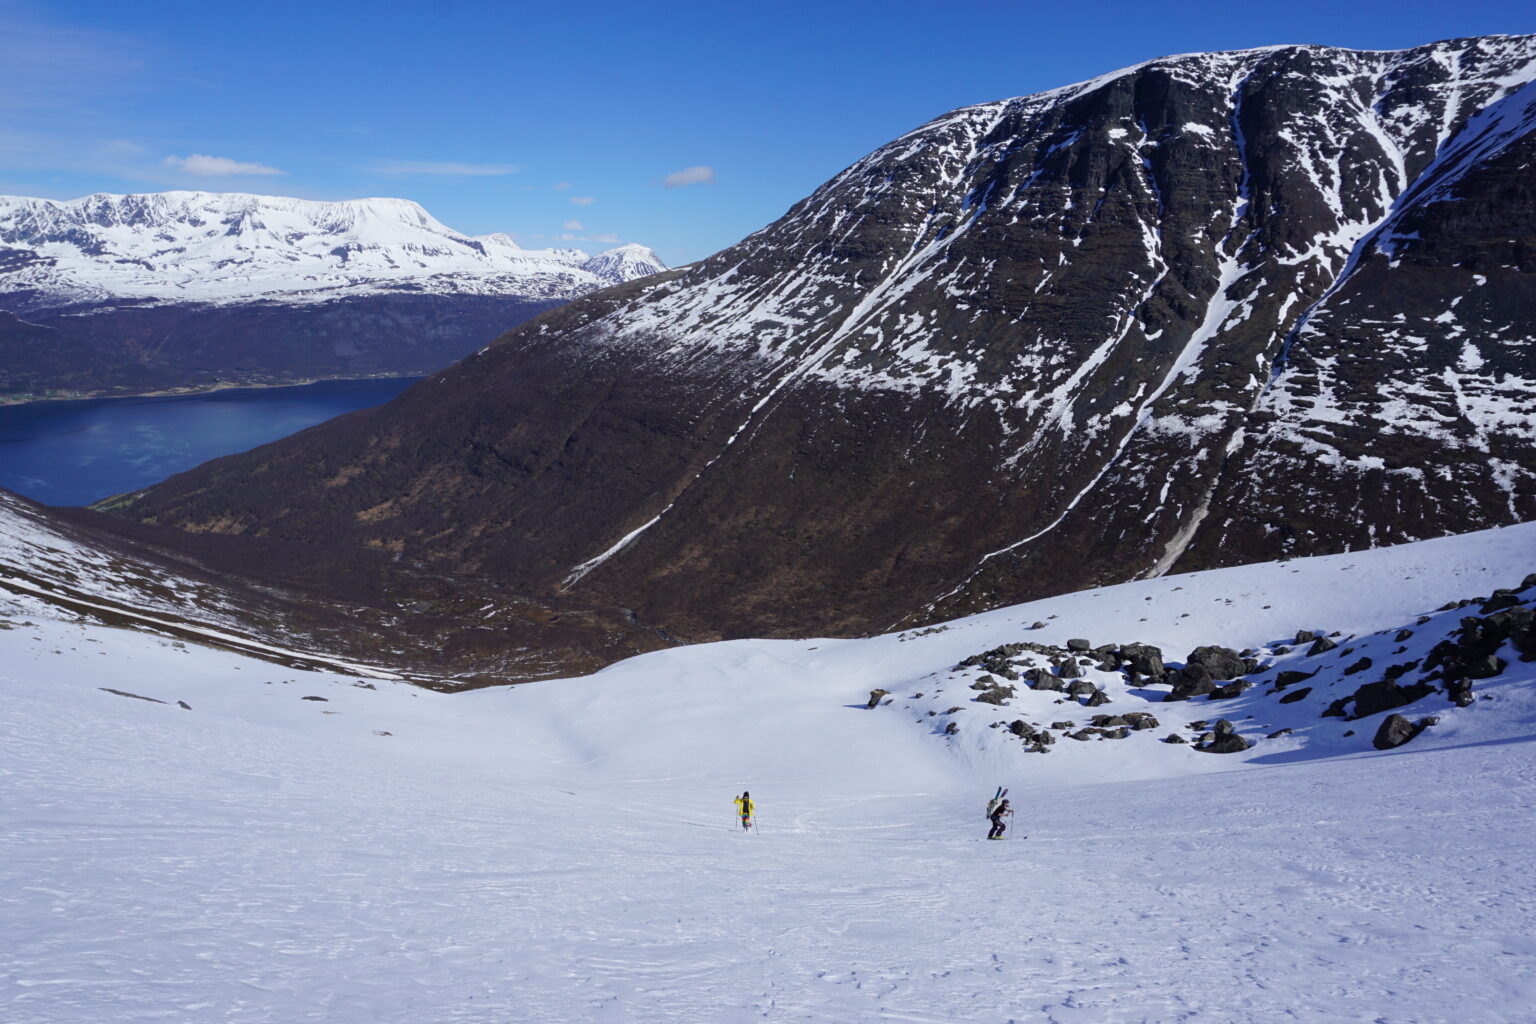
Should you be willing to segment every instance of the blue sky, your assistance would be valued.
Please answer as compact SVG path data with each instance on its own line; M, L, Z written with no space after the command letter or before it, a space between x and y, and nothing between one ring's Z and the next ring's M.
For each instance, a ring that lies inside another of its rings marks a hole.
M201 2L0 0L0 193L70 198L89 193L197 188L331 199L383 195L414 198L446 224L474 235L505 230L526 246L573 245L595 251L622 240L649 243L672 265L705 256L771 221L814 187L874 147L948 109L1062 85L1163 54L1290 42L1391 50L1453 36L1536 32L1536 4L1507 2L1328 2L1244 3L800 2L530 3L474 0Z

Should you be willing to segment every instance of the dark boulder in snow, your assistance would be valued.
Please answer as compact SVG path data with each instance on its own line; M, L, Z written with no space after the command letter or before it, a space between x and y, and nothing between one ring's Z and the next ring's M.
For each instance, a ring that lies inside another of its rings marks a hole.
M1089 707L1094 707L1101 706L1110 702L1110 698L1104 690L1095 688L1092 693L1084 702L1084 706Z
M1514 607L1520 603L1520 599L1516 591L1505 589L1494 590L1492 595L1481 605L1480 612L1484 615L1488 615L1498 611Z
M1067 641L1067 649L1072 652L1077 653L1085 653L1091 650L1092 646L1089 640L1080 638L1072 638Z
M1032 686L1035 690L1061 692L1064 688L1064 684L1061 678L1046 670L1037 668L1029 671L1034 674L1025 676L1031 680Z
M1165 701L1177 701L1186 700L1192 697L1208 694L1215 689L1215 684L1208 669L1199 664L1190 664L1170 674L1165 681L1172 682L1173 690L1165 697Z
M1394 713L1383 721L1372 741L1375 748L1381 750L1391 749L1406 744L1436 720L1430 718L1421 719L1418 723L1412 723L1400 714Z
M1355 704L1353 718L1363 718L1412 703L1435 691L1427 683L1418 683L1404 687L1389 679L1361 686L1353 696Z
M1248 750L1251 745L1246 739L1236 733L1233 723L1225 719L1220 719L1214 725L1214 732L1205 743L1197 749L1211 753L1234 753Z
M1015 696L1015 688L1011 686L997 686L977 695L973 701L995 705L1001 705Z
M1471 679L1464 677L1460 677L1447 682L1446 687L1447 698L1458 707L1468 707L1474 702L1474 698Z
M306 701L327 702L328 698L317 696L305 696L300 699Z
M1209 700L1231 699L1240 696L1243 692L1252 687L1253 683L1243 680L1238 680L1214 688L1210 693Z
M1283 728L1271 733L1266 737L1269 739L1275 739L1292 733L1294 729L1288 728Z
M1186 667L1193 665L1200 665L1207 669L1212 679L1220 681L1233 679L1244 674L1247 669L1244 659L1235 651L1221 646L1204 646L1194 649L1186 660Z
M868 700L867 707L873 709L880 703L881 699L888 695L889 691L882 689L875 689L870 692Z
M1075 658L1067 658L1059 665L1058 672L1061 678L1078 678L1082 676L1082 669Z
M1363 671L1372 667L1372 660L1368 657L1362 657L1345 668L1342 674L1347 676Z
M1122 715L1131 728L1138 731L1156 728L1161 724L1152 714L1143 712L1130 712Z
M1125 726L1130 725L1126 718L1116 715L1100 714L1092 717L1091 721L1094 726L1103 728Z
M1162 742L1170 744L1187 744L1187 740L1177 733L1173 733L1163 737Z
M1292 691L1286 694L1279 699L1279 703L1286 704L1297 702L1306 698L1312 691L1312 687L1305 687Z
M1073 682L1067 687L1066 691L1068 695L1075 698L1080 697L1086 697L1098 692L1098 688L1092 683L1086 680L1078 680Z
M1137 675L1144 676L1156 681L1161 679L1166 673L1161 650L1155 646L1138 643L1133 643L1120 648L1119 655L1125 667Z
M1283 689L1289 686L1313 677L1317 671L1305 672L1297 670L1287 669L1279 672L1276 677L1275 685L1276 689Z
M1311 642L1317 638L1317 634L1309 630L1298 630L1293 641L1295 645L1299 645Z
M1336 649L1339 645L1326 636L1317 638L1313 644L1309 647L1307 652L1308 656L1315 656Z

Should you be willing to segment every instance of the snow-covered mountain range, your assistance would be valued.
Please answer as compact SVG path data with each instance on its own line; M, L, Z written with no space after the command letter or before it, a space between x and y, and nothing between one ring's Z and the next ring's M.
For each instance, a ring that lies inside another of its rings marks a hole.
M587 676L446 695L410 686L384 666L274 640L207 583L132 565L52 518L0 496L0 884L0 1001L17 1021L118 1024L149 1019L361 1022L874 1020L1229 1021L1527 1021L1536 991L1536 852L1529 826L1536 809L1536 667L1532 655L1536 524L1362 552L1174 576L1070 594L921 629L861 639L744 640L656 652ZM985 843L984 804L1003 785L1015 810L1004 843ZM734 824L732 797L747 788L756 802L756 835ZM1171 700L1208 662L1222 687Z
M624 245L593 256L574 249L524 250L504 233L472 238L445 226L412 201L386 198L325 202L235 193L171 192L150 194L94 195L70 201L0 196L0 309L58 334L54 344L26 344L0 323L1 392L108 389L356 375L422 373L439 368L538 312L581 295L666 269L652 251L638 244ZM56 372L49 357L56 350L83 347L97 357L69 359L69 372Z
M835 629L861 632L1139 576L1403 541L1536 518L1536 339L1531 320L1536 209L1528 170L1536 155L1536 36L1495 36L1382 52L1301 45L1162 58L1058 90L952 111L863 157L760 232L702 262L585 298L520 329L380 411L196 471L151 491L126 513L157 523L389 549L448 571L483 574L529 592L580 595L687 638Z
M0 196L0 292L9 293L6 308L23 315L114 302L239 304L256 300L310 304L340 297L402 291L565 299L666 269L651 250L631 243L591 257L577 249L525 250L504 233L471 238L443 225L414 202L389 197L326 202L260 195L179 191L128 195L97 194L70 201Z

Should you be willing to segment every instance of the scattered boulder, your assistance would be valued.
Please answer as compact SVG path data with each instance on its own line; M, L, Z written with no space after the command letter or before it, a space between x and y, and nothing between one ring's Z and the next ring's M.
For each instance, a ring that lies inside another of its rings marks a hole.
M1417 660L1401 664L1388 666L1383 672L1384 678L1391 680L1397 679L1418 667L1419 663Z
M1198 748L1204 752L1215 753L1233 753L1245 751L1251 746L1248 740L1237 734L1233 723L1225 719L1219 719L1214 726L1214 732L1206 743Z
M1306 698L1312 691L1312 687L1305 687L1290 692L1279 698L1279 703L1286 704L1297 702Z
M1089 707L1094 707L1101 706L1110 702L1110 698L1104 690L1100 689L1095 689L1091 695L1084 702L1084 706Z
M178 700L177 705L181 708L187 710L192 710L191 706L183 700Z
M1152 714L1143 712L1129 712L1121 716L1133 730L1142 731L1159 727L1159 722Z
M1064 684L1061 678L1043 669L1033 669L1034 675L1032 685L1035 690L1061 692L1064 688Z
M1133 674L1147 677L1153 680L1160 680L1166 673L1161 650L1154 646L1138 643L1134 643L1120 647L1119 656L1123 663Z
M328 702L328 698L317 696L305 696L300 699L305 701Z
M1498 589L1483 603L1480 609L1481 614L1488 615L1498 611L1514 607L1520 604L1520 599L1516 591L1505 589Z
M1068 650L1074 653L1086 653L1092 649L1091 643L1087 639L1073 638L1068 640L1066 645Z
M1317 639L1317 634L1309 630L1298 630L1295 636L1293 643L1298 646L1305 643L1309 643Z
M1011 686L997 686L979 694L973 698L975 702L987 703L994 705L1001 705L1006 701L1014 697L1016 693L1015 688Z
M1086 697L1098 692L1098 688L1092 683L1084 679L1080 679L1071 683L1067 688L1065 692L1070 696L1075 698L1082 697Z
M1063 731L1069 730L1075 728L1075 722L1069 721L1059 721L1051 723L1050 728L1054 730Z
M958 722L951 720L946 726L943 731L945 735L954 735L958 733L959 727Z
M1081 667L1075 658L1066 658L1059 666L1058 673L1061 678L1077 678L1081 677L1083 673Z
M1283 728L1269 734L1266 738L1270 739L1274 739L1293 733L1293 728Z
M1446 682L1446 695L1450 701L1459 707L1468 707L1474 702L1471 679L1463 677Z
M1320 717L1346 717L1347 713L1345 706L1352 698L1352 696L1345 696L1337 699L1330 703L1321 713Z
M1208 694L1216 688L1210 672L1203 664L1189 664L1169 674L1165 681L1172 682L1173 690L1164 698L1165 702L1187 700L1192 697Z
M1209 694L1209 700L1231 699L1239 696L1246 690L1252 687L1253 683L1243 680L1238 680L1215 688Z
M873 689L870 693L867 705L868 708L872 709L879 705L880 701L889 694L889 691L882 689Z
M1363 718L1412 703L1435 691L1429 684L1421 682L1404 687L1391 680L1383 680L1362 686L1353 694L1354 706L1353 718Z
M1171 733L1163 738L1162 742L1170 744L1187 744L1187 740L1177 733Z
M1338 644L1328 637L1324 636L1316 639L1308 649L1307 656L1316 656L1338 648Z
M1297 670L1288 669L1279 672L1276 677L1275 685L1277 689L1284 689L1289 686L1313 677L1319 671L1305 672Z
M1372 665L1372 660L1368 657L1363 657L1355 662L1344 668L1342 674L1348 676L1369 669Z
M1394 642L1401 643L1405 641L1413 636L1413 631L1405 628L1399 630L1394 637Z
M1103 728L1125 726L1129 725L1127 719L1118 715L1100 714L1092 717L1091 721L1094 726Z
M1374 747L1379 750L1392 749L1407 743L1431 725L1435 724L1437 720L1433 718L1420 719L1417 723L1411 723L1402 715L1395 713L1383 720L1372 742Z
M1042 621L1035 621L1029 628L1032 630L1038 630L1046 628L1046 623Z
M1186 667L1193 665L1200 665L1206 668L1213 680L1231 680L1245 673L1246 667L1244 660L1236 651L1221 646L1201 646L1192 651L1186 660Z
M1126 727L1122 726L1117 728L1104 730L1100 733L1104 739L1123 739L1129 736L1130 730Z
M1087 741L1093 738L1097 734L1086 729L1080 729L1074 732L1067 734L1069 738L1079 741Z

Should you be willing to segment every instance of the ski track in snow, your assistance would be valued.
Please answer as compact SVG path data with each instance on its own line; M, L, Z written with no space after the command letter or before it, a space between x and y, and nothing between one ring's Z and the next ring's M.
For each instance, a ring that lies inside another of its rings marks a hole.
M1397 626L1449 599L1487 593L1536 564L1536 528L1518 527L1403 547L1144 581L972 616L937 632L859 640L739 641L649 654L586 678L451 695L277 666L140 633L69 621L26 595L0 595L0 1020L40 1024L161 1020L238 1022L745 1021L1536 1021L1536 861L1529 825L1536 802L1536 672L1518 664L1490 701L1444 712L1447 721L1396 752L1370 752L1368 721L1350 750L1312 750L1296 737L1233 756L1206 755L1141 736L1026 755L983 728L946 740L894 708L862 708L874 685L900 693L990 645L1021 639L1148 640L1177 656L1198 643L1260 644L1306 625L1361 633ZM997 782L1010 786L1021 840L985 844L982 806ZM730 799L745 786L759 803L760 834L733 828ZM1194 702L1154 707L1164 724L1211 713ZM169 703L156 704L102 692L103 685Z

